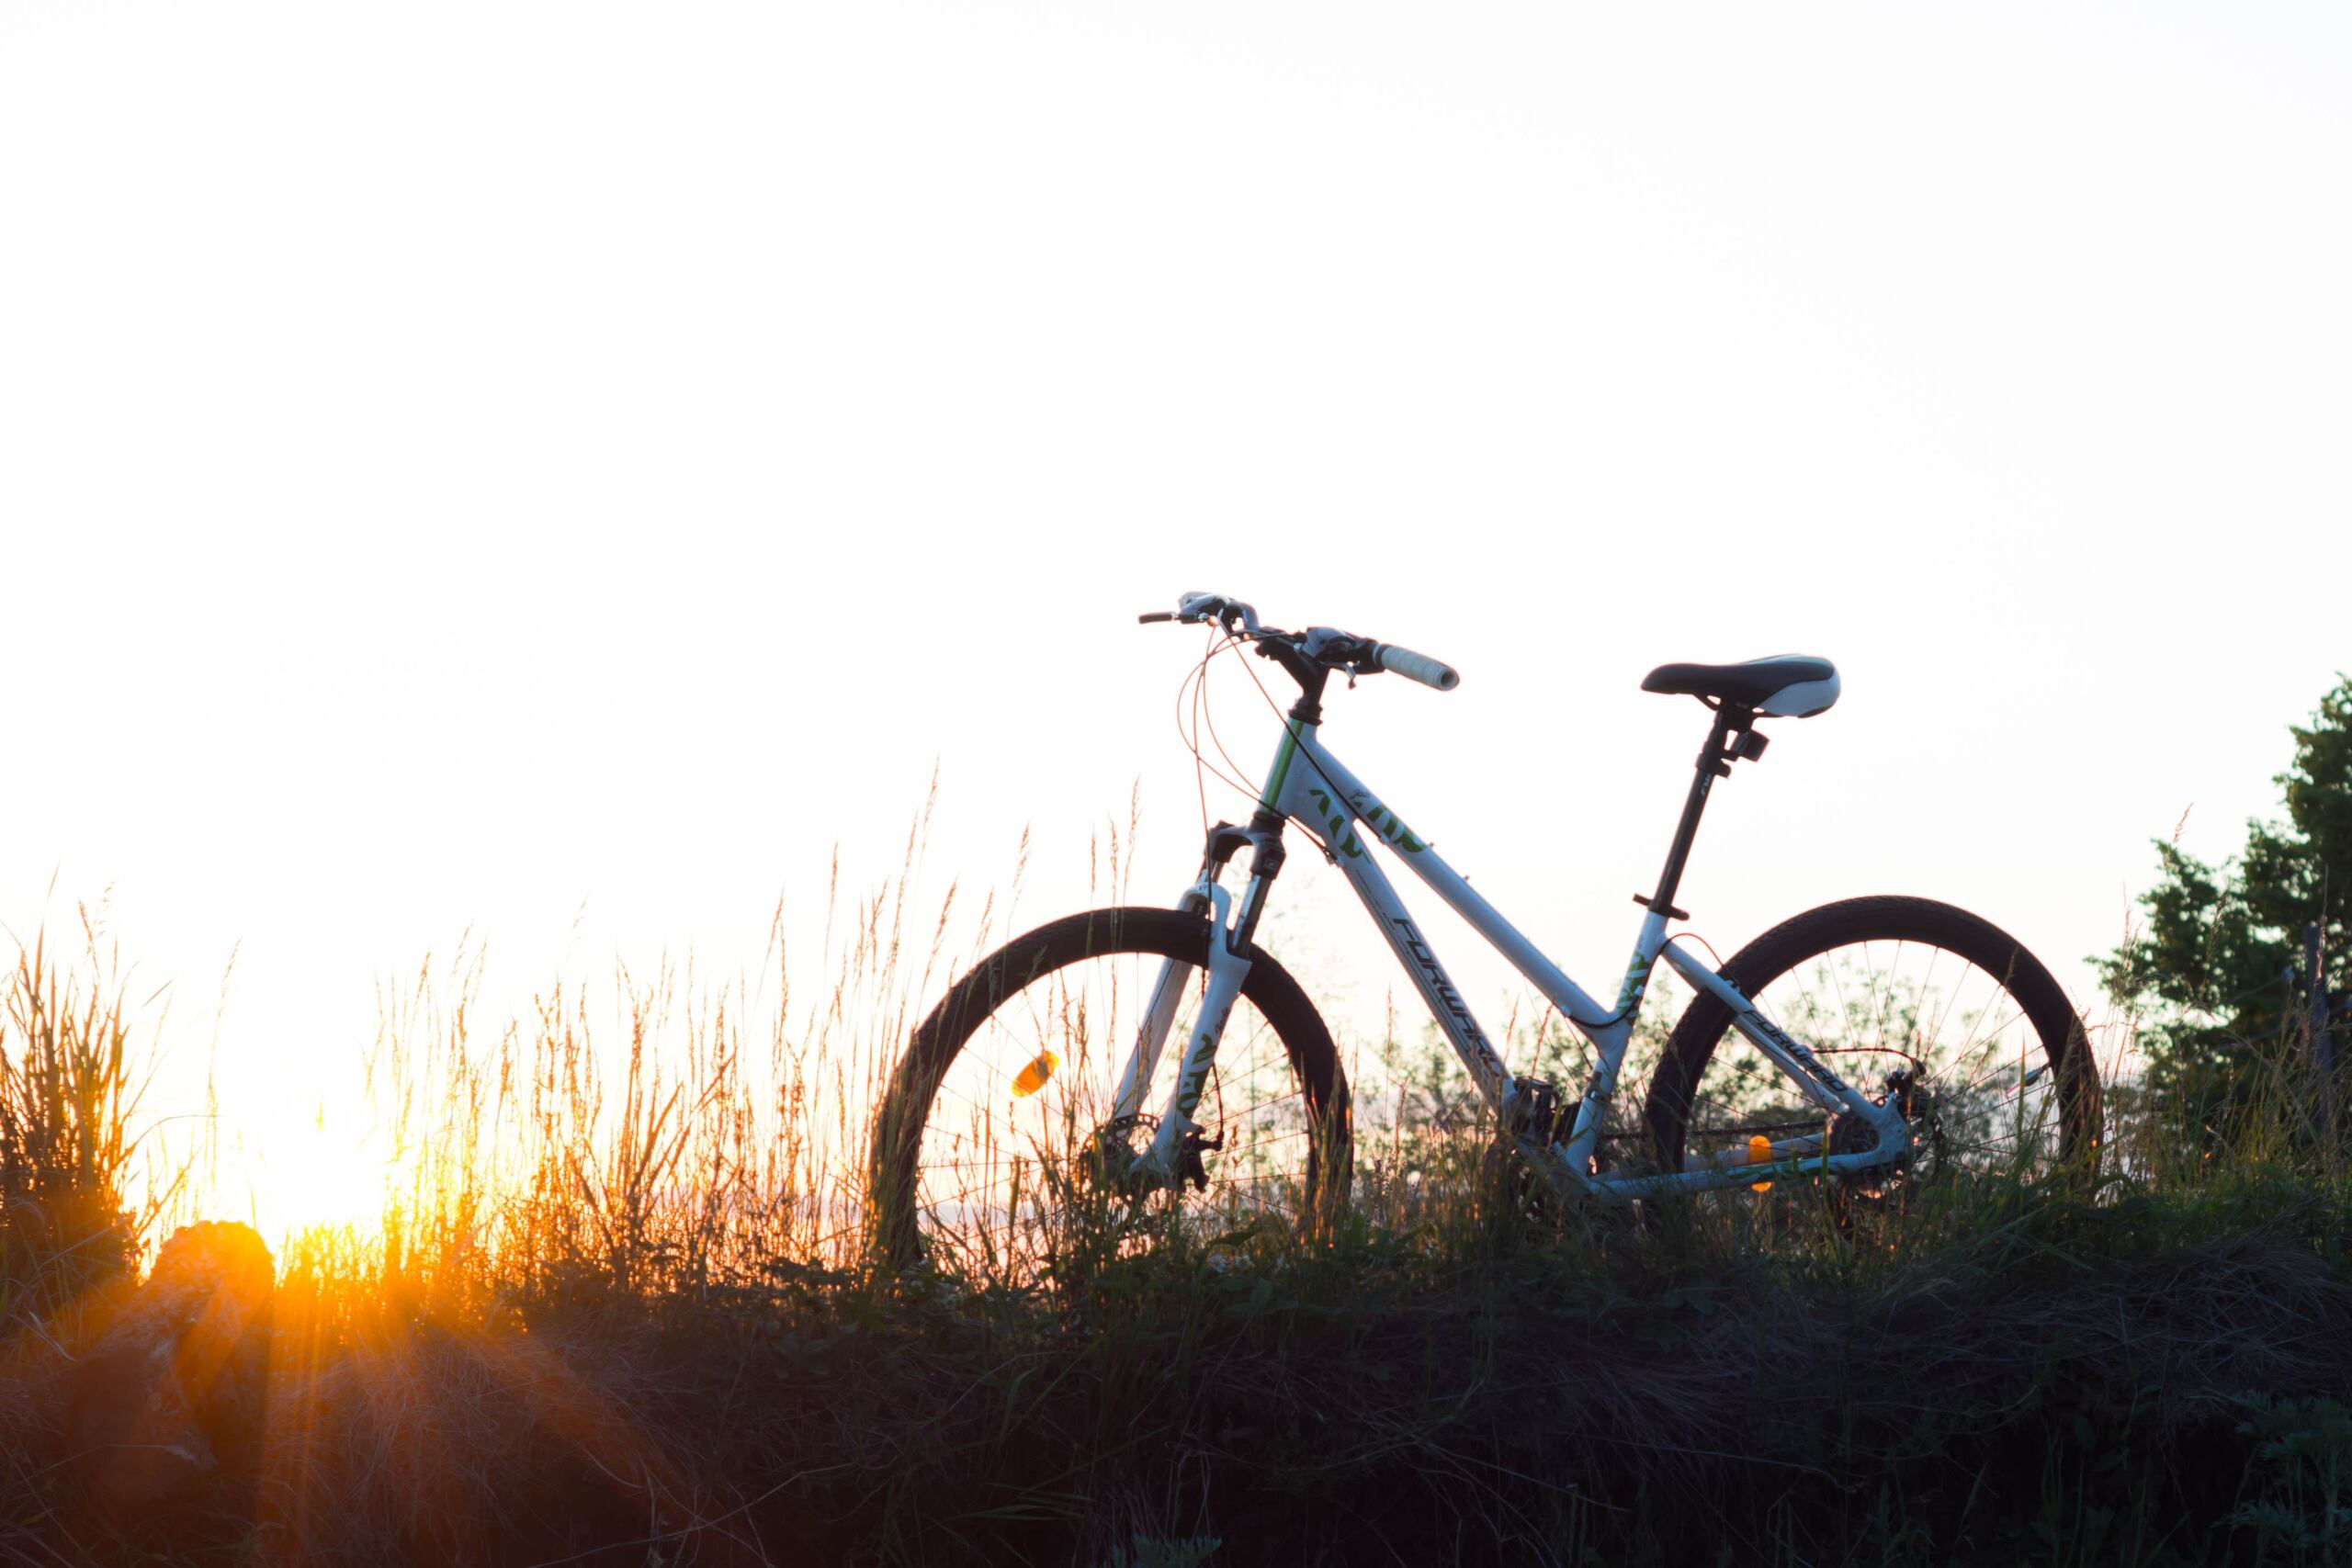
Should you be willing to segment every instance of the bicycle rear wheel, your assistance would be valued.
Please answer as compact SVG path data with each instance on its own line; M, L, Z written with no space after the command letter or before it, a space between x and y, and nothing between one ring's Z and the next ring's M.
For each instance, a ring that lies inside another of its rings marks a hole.
M1988 921L1951 906L1916 897L1871 897L1826 905L1789 919L1739 950L1722 975L1848 1082L1875 1098L1887 1073L1902 1070L1916 1079L1915 1163L2033 1176L2067 1162L2088 1168L2099 1140L2098 1077L2079 1019L2053 977L2030 952ZM1645 1117L1662 1168L1679 1171L1691 1156L1742 1146L1758 1132L1777 1140L1822 1130L1831 1121L1762 1055L1735 1033L1727 1006L1702 993L1672 1031L1649 1090ZM1880 1197L1901 1175L1878 1173L1849 1187ZM1862 1134L1851 1125L1832 1129L1832 1146Z
M1112 1234L1120 1247L1140 1245L1165 1224L1322 1225L1343 1201L1350 1174L1348 1088L1328 1030L1303 990L1269 955L1252 946L1249 976L1224 1030L1210 1081L1195 1115L1206 1136L1194 1182L1148 1191L1121 1190L1104 1170L1105 1142L1131 1150L1148 1141L1197 1021L1213 927L1204 916L1175 909L1126 908L1076 914L1014 939L961 979L917 1030L891 1080L876 1122L870 1172L875 1240L888 1262L901 1267L920 1256L988 1278L1032 1278L1082 1238ZM1164 967L1173 960L1178 1001L1139 1119L1124 1124L1113 1115L1114 1089Z

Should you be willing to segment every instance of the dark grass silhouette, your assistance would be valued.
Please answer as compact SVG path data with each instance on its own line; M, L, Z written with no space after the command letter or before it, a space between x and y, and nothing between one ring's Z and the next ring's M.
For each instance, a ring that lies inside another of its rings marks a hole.
M119 1262L148 1239L125 1161L60 1159L9 1179L105 1225L10 1220L0 1387L0 1556L40 1563L1560 1562L1565 1563L2331 1562L2352 1548L2352 1193L2339 1149L2312 1134L2290 1046L2264 1066L2263 1111L2224 1153L2165 1122L2117 1068L2129 1021L2098 1032L2112 1094L2100 1177L1992 1171L1917 1186L1903 1210L1840 1220L1826 1193L1794 1182L1622 1216L1537 1214L1489 1172L1484 1133L1419 1045L1390 1036L1352 1052L1360 1119L1352 1204L1329 1233L1169 1231L1145 1248L1114 1217L1056 1237L1046 1269L882 1269L867 1246L863 1139L899 1042L953 972L944 916L917 919L903 879L841 911L848 940L816 1003L755 1009L745 987L701 996L671 972L618 976L616 1012L559 991L514 1029L477 1034L462 962L428 969L387 1008L379 1077L407 1141L379 1224L300 1236L277 1258L266 1428L246 1475L219 1475L164 1509L95 1509L78 1483L62 1391L131 1280ZM17 968L5 1050L14 1150L129 1147L136 1064L107 1046L111 1011L38 950ZM100 1080L24 1067L47 1050L96 1062ZM1530 1016L1513 1044L1557 1043L1553 1021Z

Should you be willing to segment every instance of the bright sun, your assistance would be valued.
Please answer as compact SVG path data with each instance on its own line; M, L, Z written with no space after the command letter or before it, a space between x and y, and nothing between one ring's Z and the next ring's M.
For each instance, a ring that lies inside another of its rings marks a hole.
M390 1140L328 1108L313 1107L310 1112L264 1116L248 1128L236 1151L223 1147L220 1191L244 1200L253 1224L273 1248L304 1229L325 1226L370 1230L380 1221L399 1168L387 1148Z

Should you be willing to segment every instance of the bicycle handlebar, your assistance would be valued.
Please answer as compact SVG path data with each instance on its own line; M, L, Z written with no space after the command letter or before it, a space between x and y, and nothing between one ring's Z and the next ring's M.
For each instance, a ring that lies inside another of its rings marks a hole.
M1387 671L1442 692L1453 690L1461 681L1457 671L1442 661L1409 649L1325 627L1312 627L1299 634L1260 626L1253 605L1226 596L1198 592L1182 594L1175 610L1141 614L1138 624L1216 622L1232 636L1262 644L1282 644L1285 660L1299 656L1324 667L1363 675Z
M1453 668L1432 658L1392 644L1378 643L1373 649L1373 660L1382 669L1441 691L1450 691L1459 684L1460 675Z

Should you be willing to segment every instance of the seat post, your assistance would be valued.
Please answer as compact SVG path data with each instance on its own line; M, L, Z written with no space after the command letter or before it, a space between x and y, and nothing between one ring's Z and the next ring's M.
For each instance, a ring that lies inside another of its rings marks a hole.
M1635 901L1670 919L1690 919L1687 914L1672 905L1713 780L1728 775L1735 750L1730 737L1749 732L1753 720L1752 712L1725 702L1718 706L1707 739L1694 764L1694 777L1655 892L1648 896L1635 895Z

